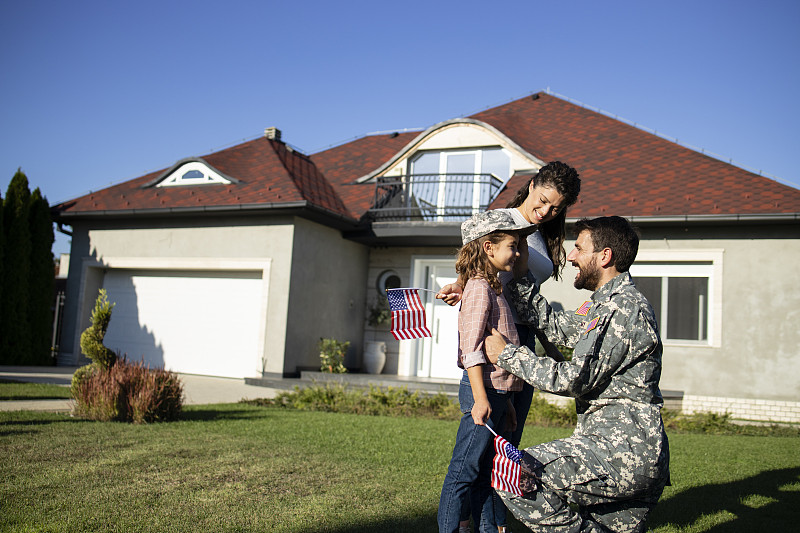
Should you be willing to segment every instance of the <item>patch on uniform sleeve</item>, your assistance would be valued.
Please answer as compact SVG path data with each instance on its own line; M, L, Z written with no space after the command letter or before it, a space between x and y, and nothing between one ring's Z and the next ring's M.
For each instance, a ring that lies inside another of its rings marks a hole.
M586 334L588 333L596 327L601 317L597 317L593 319L587 324L585 331L582 333Z
M576 315L585 316L587 316L589 311L591 308L593 304L591 300L586 300L575 312Z

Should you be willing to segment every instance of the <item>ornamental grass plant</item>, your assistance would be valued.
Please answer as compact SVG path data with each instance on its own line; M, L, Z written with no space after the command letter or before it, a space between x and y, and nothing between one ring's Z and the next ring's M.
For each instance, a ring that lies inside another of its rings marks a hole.
M82 373L78 379L73 379L72 393L75 404L73 414L94 420L144 423L175 420L179 417L182 406L183 388L177 374L161 369L150 369L143 362L131 363L123 358L107 369L94 365L82 366Z

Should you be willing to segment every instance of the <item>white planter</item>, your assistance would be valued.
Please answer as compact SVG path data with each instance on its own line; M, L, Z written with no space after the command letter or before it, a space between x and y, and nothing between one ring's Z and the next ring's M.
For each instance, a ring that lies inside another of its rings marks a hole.
M363 365L366 372L372 374L380 374L382 371L386 361L386 343L382 341L367 341L364 346L363 361Z

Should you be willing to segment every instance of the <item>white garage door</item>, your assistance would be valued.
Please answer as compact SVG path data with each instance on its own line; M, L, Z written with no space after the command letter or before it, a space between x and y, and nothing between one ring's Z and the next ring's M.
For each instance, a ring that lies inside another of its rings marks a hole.
M150 271L142 270L112 269L105 273L104 284L110 301L115 304L104 344L111 349L127 355L129 361L144 361L152 367L162 367L176 372L240 378L258 376L261 370L261 357L259 347L259 329L263 321L261 272Z

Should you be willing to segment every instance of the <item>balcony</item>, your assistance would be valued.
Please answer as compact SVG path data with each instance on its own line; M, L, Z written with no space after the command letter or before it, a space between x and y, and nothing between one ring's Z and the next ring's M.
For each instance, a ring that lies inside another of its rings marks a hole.
M452 222L461 221L478 212L485 210L504 185L502 181L492 174L416 174L377 178L373 206L368 212L368 216L372 222L398 222L405 221Z

